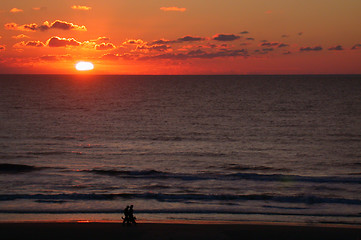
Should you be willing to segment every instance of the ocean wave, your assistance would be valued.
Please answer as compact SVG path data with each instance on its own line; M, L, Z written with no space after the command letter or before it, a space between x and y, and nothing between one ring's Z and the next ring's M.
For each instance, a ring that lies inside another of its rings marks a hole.
M27 154L32 155L61 155L66 154L69 152L63 151L40 151L36 152L30 151L32 152L27 152Z
M79 200L84 201L103 200L132 199L155 200L163 202L175 202L202 201L206 202L213 201L262 201L284 203L322 204L334 204L361 205L361 199L352 199L332 197L325 197L310 195L308 195L276 196L278 195L264 194L234 195L230 194L173 194L151 193L138 193L140 194L132 193L108 194L94 194L96 193L84 194L73 193L71 194L27 194L0 194L0 201L10 201L22 199L33 200L38 202L51 201L62 201Z
M109 170L97 169L94 169L90 170L83 170L83 172L88 172L103 175L115 176L119 176L131 178L145 177L146 178L160 178L167 177L167 174L163 172L154 170L146 170L136 171L116 170Z
M224 169L228 170L245 171L289 171L289 169L283 168L275 168L267 166L259 165L261 166L251 166L247 165L233 164L229 164L224 166Z
M156 179L177 179L187 181L210 180L228 180L232 181L243 180L259 181L280 182L303 182L320 183L324 183L361 184L361 177L352 177L354 176L347 177L325 176L301 176L297 175L277 174L269 174L247 173L220 174L218 173L196 173L192 174L182 173L178 173L164 172L156 170L149 170L131 171L111 169L94 169L90 170L84 170L82 171L96 174L112 176L124 178L133 178Z
M16 164L2 163L4 164L0 164L0 173L9 173L14 174L19 173L30 172L43 169L45 168L32 166L30 165Z

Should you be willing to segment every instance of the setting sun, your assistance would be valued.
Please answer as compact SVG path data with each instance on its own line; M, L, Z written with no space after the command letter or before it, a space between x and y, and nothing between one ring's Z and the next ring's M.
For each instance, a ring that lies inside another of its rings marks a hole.
M75 67L78 71L88 71L94 69L94 65L90 62L86 62L80 61L82 62L78 62Z

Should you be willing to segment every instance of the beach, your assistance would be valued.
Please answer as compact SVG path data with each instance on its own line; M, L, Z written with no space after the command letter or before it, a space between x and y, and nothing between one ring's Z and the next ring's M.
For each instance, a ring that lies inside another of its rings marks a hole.
M279 224L255 223L227 224L217 224L203 223L199 224L175 223L142 223L130 226L124 226L120 223L84 222L30 222L26 223L0 223L1 239L70 239L125 239L140 240L145 239L150 240L155 239L159 240L166 239L178 240L179 239L266 239L348 239L360 239L361 235L361 228L357 226L305 225Z

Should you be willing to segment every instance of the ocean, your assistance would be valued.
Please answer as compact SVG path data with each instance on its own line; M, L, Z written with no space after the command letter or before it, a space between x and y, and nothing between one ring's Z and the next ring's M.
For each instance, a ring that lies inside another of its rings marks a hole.
M122 209L133 203L138 221L248 221L361 224L361 75L231 76L126 76L56 75L0 75L0 221L69 220L121 221Z

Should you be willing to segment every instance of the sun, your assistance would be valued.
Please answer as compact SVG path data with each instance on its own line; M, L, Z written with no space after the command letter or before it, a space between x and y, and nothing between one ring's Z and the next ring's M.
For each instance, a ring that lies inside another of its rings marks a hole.
M81 71L88 71L94 69L94 65L90 62L81 61L79 62L75 65L76 70Z

